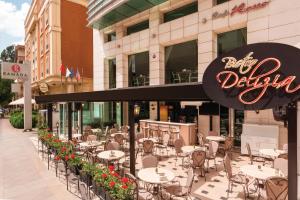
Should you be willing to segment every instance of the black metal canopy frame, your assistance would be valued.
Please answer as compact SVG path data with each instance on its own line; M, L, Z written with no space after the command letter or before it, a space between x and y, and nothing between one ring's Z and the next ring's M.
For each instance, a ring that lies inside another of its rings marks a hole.
M39 104L48 104L47 108L48 110L48 125L51 130L52 128L52 103L63 102L68 103L68 138L72 140L72 113L71 115L72 102L103 102L114 101L129 102L128 118L130 129L130 137L129 141L130 145L130 172L135 175L135 148L134 117L134 105L136 101L211 101L204 91L203 88L202 83L188 83L186 84L176 84L128 88L122 88L99 91L76 93L61 94L51 95L37 96L35 101ZM297 199L297 124L297 103L295 102L288 105L288 150L289 154L288 165L288 174L289 186L288 195L291 200Z

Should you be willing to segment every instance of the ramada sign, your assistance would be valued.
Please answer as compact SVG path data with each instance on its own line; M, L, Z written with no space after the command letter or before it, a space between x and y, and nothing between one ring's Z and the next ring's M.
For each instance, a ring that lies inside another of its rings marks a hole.
M27 64L23 64L13 63L3 62L1 68L1 75L3 79L12 79L14 80L19 78L22 79L27 79L30 70L30 66L26 65Z
M205 91L210 98L223 105L229 107L242 110L257 110L271 108L284 105L292 101L297 100L300 96L300 49L288 45L276 43L257 43L238 48L221 56L213 61L208 67L204 74L203 80L203 84Z

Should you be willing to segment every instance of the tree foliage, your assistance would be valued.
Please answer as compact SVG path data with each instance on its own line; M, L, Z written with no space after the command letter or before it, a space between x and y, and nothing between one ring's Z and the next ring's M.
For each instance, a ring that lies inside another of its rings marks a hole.
M11 83L13 82L12 80L8 80L2 79L1 75L0 78L0 107L2 107L6 105L10 102L11 102L13 95L13 93L11 93ZM1 52L0 59L5 62L13 62L15 58L15 49L14 45L10 45L12 46L9 46Z

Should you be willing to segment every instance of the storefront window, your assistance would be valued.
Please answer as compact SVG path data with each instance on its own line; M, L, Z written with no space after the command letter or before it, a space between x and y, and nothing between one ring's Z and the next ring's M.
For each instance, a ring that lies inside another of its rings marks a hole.
M116 32L112 32L105 35L105 42L108 42L116 40Z
M168 12L164 14L164 23L167 22L171 21L184 16L194 13L198 11L198 2L193 2L195 3L189 4L187 5L176 9Z
M198 81L198 47L197 40L187 42L178 44L166 47L165 50L165 82L166 84L173 83L196 82Z
M127 35L128 35L144 30L149 28L149 20L147 20L142 22L141 22L137 24L135 24L131 26L127 27Z
M229 125L230 123L230 119L233 119L233 125L232 123L233 129L233 133L232 133L235 139L235 145L240 147L241 141L240 137L242 133L242 125L244 122L244 111L234 110L233 112L229 112L229 108L221 106L220 109L220 134L223 135L229 135L230 133L230 129ZM217 38L218 50L218 56L219 56L224 53L226 53L234 49L242 46L247 44L247 28L242 28L244 29L240 29L224 33L218 34Z
M129 69L128 78L129 87L144 86L149 85L149 52L141 52L143 53L132 54L134 55L129 55L128 60L128 65Z
M108 59L109 73L109 88L116 88L116 59L110 59L109 61Z

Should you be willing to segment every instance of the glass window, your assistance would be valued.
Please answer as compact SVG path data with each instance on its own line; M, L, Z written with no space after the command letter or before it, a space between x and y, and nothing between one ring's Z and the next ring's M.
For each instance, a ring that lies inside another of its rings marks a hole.
M218 52L218 56L222 54L232 50L238 47L240 47L247 44L247 29L245 28L241 28L243 29L239 29L228 32L222 33L217 35Z
M108 59L108 64L109 70L108 68L109 76L109 88L116 88L116 59L111 59L109 61Z
M218 56L229 51L247 44L247 28L242 28L244 29L240 29L232 31L219 34L218 34L217 38L218 50ZM233 127L234 132L232 133L235 139L234 143L236 146L240 146L241 142L240 143L241 139L240 137L242 132L242 125L244 121L244 111L234 110L232 116L234 120L233 124L234 128ZM229 125L230 113L228 108L226 107L221 106L220 109L220 134L223 135L228 135L230 130Z
M166 47L165 50L165 82L166 84L173 83L196 82L198 81L198 47L197 40L187 42L178 44Z
M216 0L215 3L215 5L221 4L229 1L230 0Z
M147 51L148 52L136 53L138 54L129 55L128 60L129 71L128 75L128 79L129 87L142 86L149 85L149 52Z
M108 42L116 40L116 32L111 32L113 33L109 33L105 35L105 41Z
M198 4L199 3L195 2L191 4L189 4L187 5L176 9L168 12L164 14L164 22L168 22L176 19L193 13L198 12Z
M143 21L137 24L127 27L127 35L129 35L133 33L141 31L149 28L149 20L145 20L147 21Z

